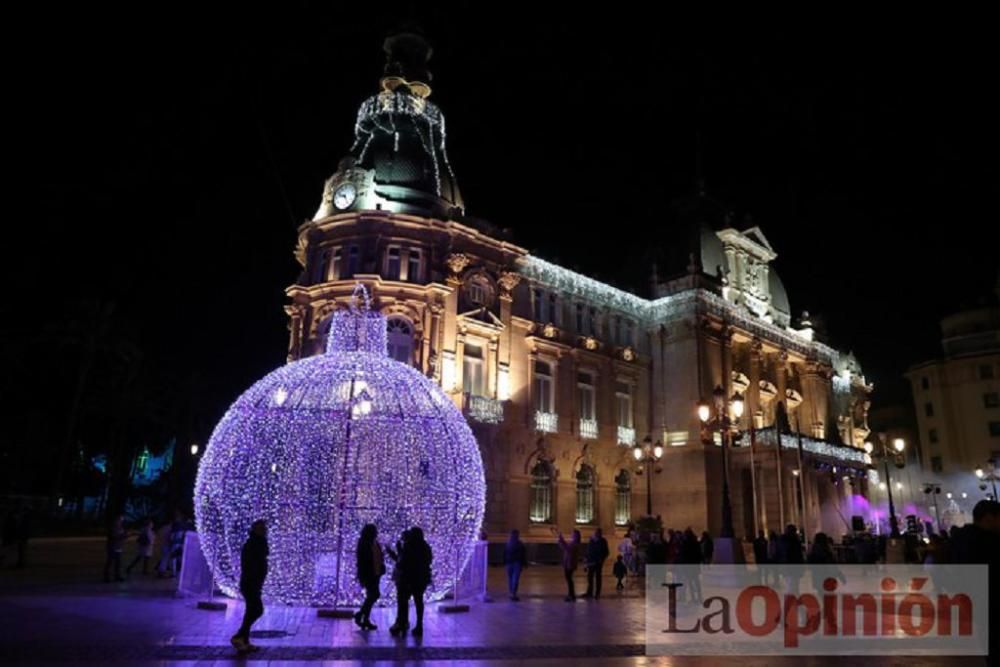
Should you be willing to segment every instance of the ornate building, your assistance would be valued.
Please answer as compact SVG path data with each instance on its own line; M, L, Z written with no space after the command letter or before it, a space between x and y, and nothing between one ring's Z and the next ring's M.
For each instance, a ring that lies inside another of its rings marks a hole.
M316 217L301 226L296 256L304 270L289 289L290 360L322 351L332 311L344 307L357 280L370 290L377 308L389 316L390 353L437 380L465 412L479 441L487 476L486 530L496 535L518 527L527 538L550 539L549 527L619 527L644 513L648 483L653 509L670 526L720 532L722 460L719 434L703 433L695 406L719 385L727 397L740 392L747 410L736 423L743 435L729 452L729 476L736 535L797 523L838 536L849 529L852 495L867 493L864 446L870 387L855 359L818 341L806 317L793 323L786 290L771 264L777 254L759 227L735 228L726 210L701 192L676 206L677 238L659 257L652 299L626 292L533 256L487 224L467 216L446 149L445 117L430 99L429 48L420 36L404 34L386 40L387 65L379 92L361 104L352 148L326 183ZM663 456L643 480L633 458L633 446L646 440L663 443Z

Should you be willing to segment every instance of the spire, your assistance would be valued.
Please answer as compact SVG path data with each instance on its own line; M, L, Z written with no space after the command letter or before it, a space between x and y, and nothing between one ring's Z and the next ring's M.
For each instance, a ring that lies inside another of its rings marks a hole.
M393 91L402 86L417 97L426 98L431 94L430 83L432 76L428 68L428 63L433 51L420 29L414 26L404 26L390 34L384 41L383 47L386 57L383 77L380 82L383 90Z

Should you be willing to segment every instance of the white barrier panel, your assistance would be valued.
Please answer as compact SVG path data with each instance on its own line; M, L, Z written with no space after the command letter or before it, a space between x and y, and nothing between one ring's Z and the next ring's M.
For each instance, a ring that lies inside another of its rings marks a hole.
M199 534L193 531L188 531L185 536L180 572L178 578L176 595L180 597L201 596L211 597L213 593L213 579L211 571L200 547Z
M468 600L473 599L483 601L486 597L488 556L487 552L489 543L485 541L478 541L475 546L472 554L458 582L458 599Z

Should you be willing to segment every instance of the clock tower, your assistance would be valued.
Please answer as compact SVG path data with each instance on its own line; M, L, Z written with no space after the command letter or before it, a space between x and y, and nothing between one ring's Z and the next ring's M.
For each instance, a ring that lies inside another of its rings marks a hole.
M355 140L347 155L340 161L337 172L325 183L323 200L314 220L354 210L380 210L446 219L463 214L463 204L447 154L445 119L439 108L430 100L432 75L426 66L433 51L423 36L414 31L404 31L388 37L383 44L386 62L379 92L361 103L355 126Z

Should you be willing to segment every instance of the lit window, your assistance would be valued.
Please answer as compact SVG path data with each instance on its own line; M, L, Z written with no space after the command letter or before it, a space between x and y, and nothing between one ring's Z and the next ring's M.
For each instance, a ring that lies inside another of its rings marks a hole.
M410 282L419 282L422 280L421 265L421 250L412 248L408 250L407 263L407 271L406 280Z
M400 317L393 317L388 319L387 323L388 343L388 352L390 357L395 360L405 364L410 364L412 360L413 340L412 327L408 321Z
M593 376L589 373L578 373L578 394L580 410L580 418L584 420L596 421L596 395Z
M534 365L534 383L533 390L535 407L536 411L549 414L554 413L554 400L553 391L554 385L551 367L547 362L536 361Z
M628 524L631 518L631 478L629 474L626 470L622 469L615 479L616 494L615 503L615 525L619 526L623 526Z
M399 247L391 247L387 249L386 263L385 278L389 280L399 280L400 278L401 260Z
M631 386L625 383L619 382L616 385L616 394L618 417L618 424L620 427L633 428L633 414Z
M466 343L464 346L463 361L463 391L468 394L478 396L485 396L484 365L483 350L481 346Z
M342 249L338 247L333 250L333 259L329 269L328 280L337 280L341 278L341 274L343 267L343 254Z
M590 465L583 464L576 476L576 497L577 501L576 506L576 523L586 524L594 522L594 484L595 476L593 468Z
M531 486L531 497L529 518L532 523L548 523L551 519L552 497L552 479L551 466L543 461L539 461L531 470L532 481Z

